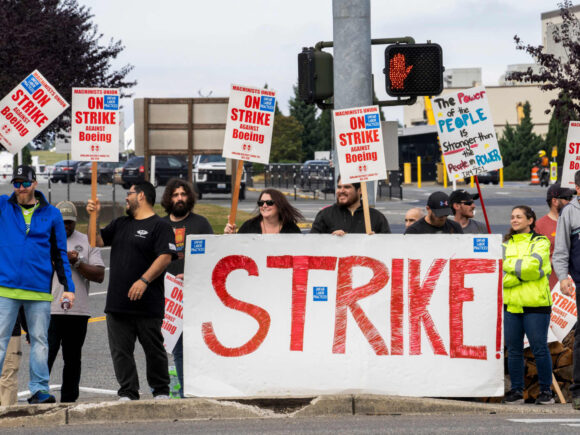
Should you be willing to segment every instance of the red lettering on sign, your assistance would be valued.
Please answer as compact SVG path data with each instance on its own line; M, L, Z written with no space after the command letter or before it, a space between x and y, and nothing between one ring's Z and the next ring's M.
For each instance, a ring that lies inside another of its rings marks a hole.
M212 322L203 322L202 327L203 339L210 350L221 356L228 357L236 357L249 354L255 351L262 343L266 337L270 326L270 317L267 311L260 307L252 304L235 299L228 292L226 288L226 279L231 272L238 269L246 270L250 276L259 276L258 268L254 260L246 256L238 255L232 255L223 258L217 263L212 273L212 284L217 295L225 306L232 309L243 312L251 316L258 322L259 326L258 330L252 338L242 346L231 348L222 345L215 334L213 327Z
M253 96L249 95L248 94L245 98L244 103L245 107L250 108L260 109L260 97Z
M431 344L436 355L448 355L441 338L427 309L432 295L435 289L436 284L447 261L444 259L437 259L433 261L422 284L420 284L420 276L421 260L415 259L409 259L409 301L410 345L410 355L421 355L421 322L424 326Z
M292 303L291 326L291 334L290 351L303 351L304 330L308 277L309 270L334 270L336 266L337 257L297 256L267 256L267 267L272 268L293 268L292 281Z
M451 259L450 264L449 275L450 291L449 295L450 315L449 319L450 325L450 358L462 358L487 360L487 351L486 346L469 346L463 344L464 333L463 328L463 302L470 302L474 300L473 288L467 288L464 283L465 275L481 273L492 273L496 271L496 260L486 259Z
M403 335L403 320L404 306L403 291L404 281L403 277L404 271L404 259L392 259L392 266L391 291L391 310L390 314L391 326L391 355L403 355L404 346Z
M383 339L377 330L367 317L357 301L378 292L385 287L389 280L388 268L381 262L370 257L353 256L340 258L338 267L335 324L333 348L333 354L345 353L347 314L347 309L350 309L353 316L359 327L377 355L388 355L388 349ZM373 272L373 276L367 284L357 288L353 288L352 279L352 271L354 267L369 267Z

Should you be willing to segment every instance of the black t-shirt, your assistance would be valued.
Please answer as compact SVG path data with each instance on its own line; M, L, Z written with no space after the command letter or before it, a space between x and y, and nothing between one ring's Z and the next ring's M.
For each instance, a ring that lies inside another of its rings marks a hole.
M214 234L213 230L209 222L205 217L192 213L190 213L186 218L178 222L171 221L169 215L162 218L170 224L174 231L175 237L175 242L178 258L171 263L166 271L173 275L176 275L184 272L184 261L186 236L192 234Z
M463 230L461 227L461 225L447 218L444 225L442 227L438 227L431 225L426 221L425 216L407 228L404 234L436 234L440 233L449 234L463 234Z
M140 220L125 216L115 219L106 227L101 230L101 235L106 246L111 246L110 273L105 312L137 315L156 318L163 318L165 309L164 282L164 273L161 274L149 284L141 299L134 301L129 300L128 293L131 287L149 268L158 257L163 254L171 254L175 260L176 252L174 234L170 225L163 219L155 214L148 218Z
M244 233L257 234L262 234L261 222L260 215L247 221L238 229L238 234ZM281 234L294 233L301 233L300 228L294 223L285 223L282 227L280 231Z

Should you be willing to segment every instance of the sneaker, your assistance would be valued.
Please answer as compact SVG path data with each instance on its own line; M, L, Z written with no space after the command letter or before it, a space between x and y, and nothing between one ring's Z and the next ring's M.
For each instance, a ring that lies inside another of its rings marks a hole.
M573 409L578 410L580 410L580 397L573 397L572 400L572 405Z
M170 399L169 395L166 395L162 394L160 395L154 396L154 400L168 400Z
M503 401L503 403L508 404L523 404L524 402L523 395L521 391L515 391L511 390L506 394L505 395Z
M130 401L132 400L128 397L126 396L122 396L118 399L119 402L123 402Z
M539 395L535 402L535 404L540 405L550 405L555 404L555 399L554 401L553 393L550 389L546 391L542 391Z
M45 390L40 390L35 393L29 398L27 399L29 404L39 404L56 403L56 398L47 391Z

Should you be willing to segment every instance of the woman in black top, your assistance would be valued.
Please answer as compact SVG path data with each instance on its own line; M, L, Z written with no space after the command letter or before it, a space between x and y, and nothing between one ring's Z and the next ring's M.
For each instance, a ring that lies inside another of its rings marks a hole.
M280 191L273 189L265 189L261 193L257 202L259 214L245 222L240 228L238 233L270 234L289 233L302 233L296 223L304 218L301 212L292 206ZM236 227L227 223L223 234L236 234Z

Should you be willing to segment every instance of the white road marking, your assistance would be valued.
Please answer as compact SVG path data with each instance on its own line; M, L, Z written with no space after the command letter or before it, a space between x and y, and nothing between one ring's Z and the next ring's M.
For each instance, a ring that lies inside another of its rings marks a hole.
M560 419L550 418L546 418L542 419L508 419L508 421L516 422L521 423L535 424L540 423L579 423L580 425L580 418L570 419L564 418Z
M102 292L90 293L89 296L92 296L106 294L107 292L108 291L104 291Z
M119 393L115 390L102 389L87 387L79 387L79 390L83 392L99 394L110 395L116 395ZM18 392L18 397L26 397L31 394L29 390ZM49 389L55 391L61 391L61 384L58 385L49 385Z

